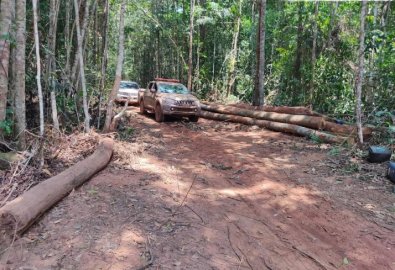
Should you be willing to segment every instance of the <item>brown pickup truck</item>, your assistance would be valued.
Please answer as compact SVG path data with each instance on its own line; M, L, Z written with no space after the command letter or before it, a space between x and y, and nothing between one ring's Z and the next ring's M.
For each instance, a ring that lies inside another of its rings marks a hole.
M158 78L148 84L147 89L139 91L139 100L140 112L143 114L147 112L155 113L155 120L162 123L167 115L181 117L188 117L190 121L195 122L199 121L200 107L199 100L182 84L178 80Z

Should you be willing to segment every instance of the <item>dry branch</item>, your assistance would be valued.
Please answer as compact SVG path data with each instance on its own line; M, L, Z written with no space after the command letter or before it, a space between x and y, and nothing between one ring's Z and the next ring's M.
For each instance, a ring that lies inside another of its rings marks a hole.
M214 120L227 121L231 122L244 124L249 125L255 125L261 127L266 128L270 130L292 134L305 137L310 138L316 137L323 142L328 143L353 143L353 139L340 136L337 136L305 127L292 124L282 123L271 121L264 120L260 120L253 118L225 114L221 114L205 111L201 111L200 117Z
M341 135L351 136L350 135L356 134L356 127L351 126L347 125L342 125L331 122L326 121L325 118L316 116L298 115L279 113L273 112L257 111L244 109L240 109L235 107L230 106L216 105L213 104L209 105L201 104L202 110L218 113L234 115L259 119L264 120L296 125L313 129L318 130L322 130ZM364 136L370 136L373 130L369 128L364 128Z
M93 154L84 160L74 165L60 174L49 179L37 185L12 201L8 203L0 209L0 231L3 231L10 236L16 230L20 235L43 214L71 191L75 188L81 185L102 169L106 167L112 156L114 143L112 139L104 139Z

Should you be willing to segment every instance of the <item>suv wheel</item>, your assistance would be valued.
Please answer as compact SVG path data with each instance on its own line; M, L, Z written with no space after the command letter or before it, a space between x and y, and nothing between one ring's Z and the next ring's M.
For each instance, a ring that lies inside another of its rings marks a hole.
M144 104L143 100L141 100L139 105L140 109L140 112L142 115L145 114L146 111L145 110Z
M198 122L199 118L199 116L189 116L189 121L192 122L196 122L194 123Z
M164 115L161 107L158 103L155 108L155 120L160 123L161 122L165 121L164 120Z

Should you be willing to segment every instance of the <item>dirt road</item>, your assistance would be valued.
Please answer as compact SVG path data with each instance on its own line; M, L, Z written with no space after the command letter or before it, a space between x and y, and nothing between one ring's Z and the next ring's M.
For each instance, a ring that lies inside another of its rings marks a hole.
M357 172L349 172L339 156L327 154L336 152L327 146L320 146L306 140L264 130L203 120L196 124L175 121L159 124L149 117L139 115L135 109L128 132L143 138L144 148L124 167L112 165L82 187L71 194L44 217L24 236L3 253L0 260L3 269L219 269L302 269L395 269L395 226L394 219L395 195L391 193L388 181L375 171L364 172L364 167ZM372 176L368 179L361 180L365 174ZM135 143L132 135L129 144Z

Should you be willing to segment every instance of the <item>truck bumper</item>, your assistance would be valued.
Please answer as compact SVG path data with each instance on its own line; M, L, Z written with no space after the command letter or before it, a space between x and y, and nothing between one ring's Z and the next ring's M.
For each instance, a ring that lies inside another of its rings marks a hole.
M165 115L184 116L198 116L200 113L200 108L198 107L184 107L172 106L168 106L164 108L163 107L163 112Z

